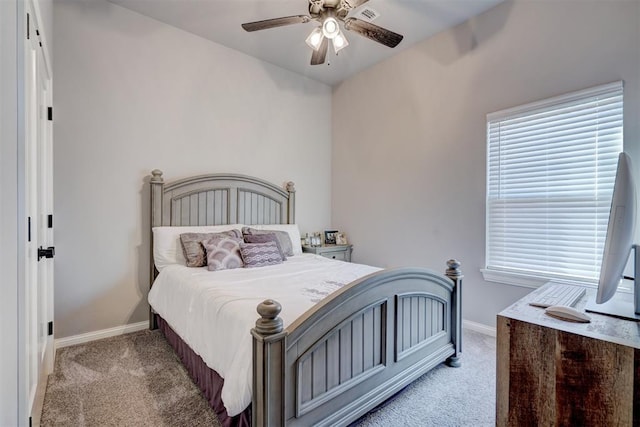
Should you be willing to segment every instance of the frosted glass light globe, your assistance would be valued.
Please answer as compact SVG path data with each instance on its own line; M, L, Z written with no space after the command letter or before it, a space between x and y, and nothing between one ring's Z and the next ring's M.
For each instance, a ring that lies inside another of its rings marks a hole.
M323 24L322 29L324 36L330 39L332 39L338 34L339 30L338 22L334 19L336 18L328 17L330 18L326 18Z

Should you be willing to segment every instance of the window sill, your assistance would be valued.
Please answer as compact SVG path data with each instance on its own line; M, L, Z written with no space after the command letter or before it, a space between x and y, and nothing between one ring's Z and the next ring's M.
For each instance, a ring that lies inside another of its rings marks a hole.
M531 274L527 274L484 269L480 269L481 272L485 281L498 283L534 289L539 287L550 281L569 284L578 284L589 287L596 287L595 283L573 281L563 278L538 276Z

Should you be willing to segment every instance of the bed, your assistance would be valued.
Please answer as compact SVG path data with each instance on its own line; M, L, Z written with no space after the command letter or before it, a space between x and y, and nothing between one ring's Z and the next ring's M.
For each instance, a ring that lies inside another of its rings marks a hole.
M280 266L257 268L250 272L209 272L178 265L162 266L160 273L154 254L154 235L152 231L151 257L150 328L160 328L181 359L224 425L284 426L347 425L389 398L426 372L444 361L451 367L460 366L461 346L461 270L458 261L448 260L445 275L421 268L404 268L384 270L327 260L319 256L296 254ZM216 174L202 175L165 183L161 171L154 169L150 178L151 230L182 230L191 227L246 225L253 227L295 229L295 186L290 181L281 187L257 178L235 174ZM210 316L221 308L210 309L207 315L193 308L214 294L201 286L214 275L215 289L224 276L235 276L261 284L261 288L238 298L243 304L232 306L242 319L231 321L235 328L217 325L219 318ZM249 351L227 351L246 364L249 371L249 394L250 404L240 411L223 401L223 387L242 383L227 371L221 374L207 364L208 353L234 348L231 338L240 340ZM292 300L283 289L299 280L301 272L320 288L327 283L342 282L325 297L311 302L279 303ZM176 290L182 281L203 294L181 297ZM181 307L181 299L185 300L183 312L189 313L184 320L166 311L169 306ZM215 328L237 337L210 340L216 345L206 342L207 334L223 333ZM336 280L322 274L334 269ZM247 319L256 321L243 333Z

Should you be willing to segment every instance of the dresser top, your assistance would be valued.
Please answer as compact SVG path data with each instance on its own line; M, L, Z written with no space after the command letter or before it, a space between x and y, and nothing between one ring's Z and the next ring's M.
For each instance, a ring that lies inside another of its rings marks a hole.
M586 312L591 318L591 323L578 323L557 319L546 314L543 308L535 307L528 304L549 285L547 284L535 290L502 311L497 316L504 317L580 335L640 349L640 322L631 321L592 312ZM587 301L595 300L596 289L586 287L586 294L574 307L579 310L584 311ZM616 297L632 299L633 294L617 294Z

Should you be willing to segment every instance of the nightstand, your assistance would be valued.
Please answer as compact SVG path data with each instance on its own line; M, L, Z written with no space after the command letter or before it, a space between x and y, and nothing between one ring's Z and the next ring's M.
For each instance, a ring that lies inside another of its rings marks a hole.
M346 245L326 245L311 247L313 246L302 246L303 252L309 253L313 253L331 259L339 260L349 262L351 262L352 244Z

